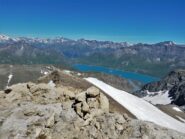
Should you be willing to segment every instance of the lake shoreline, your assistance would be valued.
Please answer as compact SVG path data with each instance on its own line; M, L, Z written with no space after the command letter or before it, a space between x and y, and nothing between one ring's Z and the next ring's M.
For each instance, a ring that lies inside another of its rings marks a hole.
M160 80L160 78L155 77L148 75L132 72L119 70L117 69L112 69L107 67L99 66L90 65L80 64L74 64L73 67L74 69L79 71L82 72L100 72L112 75L118 76L126 79L139 81L140 82L144 84Z

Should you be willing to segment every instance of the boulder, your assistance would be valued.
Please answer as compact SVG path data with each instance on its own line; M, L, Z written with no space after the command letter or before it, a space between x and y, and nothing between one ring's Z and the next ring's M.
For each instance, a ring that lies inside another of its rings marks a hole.
M75 98L75 100L79 102L83 102L86 101L86 92L82 92L78 94L77 94Z
M53 113L49 118L47 121L46 126L48 128L50 128L54 125L55 121L55 113Z
M93 86L87 89L87 95L91 97L95 97L99 95L100 94L100 90L97 88Z
M100 96L99 101L100 99L100 108L105 111L108 112L109 110L109 101L107 97L101 93Z
M90 109L89 108L88 104L85 102L83 102L82 105L82 111L86 113L89 112Z
M87 103L91 109L94 108L95 109L99 108L99 100L96 98L87 98Z
M99 111L97 110L101 109L101 111L108 112L109 110L109 102L105 95L104 96L101 92L100 94L100 90L95 87L91 87L87 89L87 91L82 92L76 95L75 99L75 103L73 105L77 113L80 117L84 117L82 118L86 120L89 118L92 119L92 118L95 114L94 115L94 111ZM96 114L98 114L97 112Z

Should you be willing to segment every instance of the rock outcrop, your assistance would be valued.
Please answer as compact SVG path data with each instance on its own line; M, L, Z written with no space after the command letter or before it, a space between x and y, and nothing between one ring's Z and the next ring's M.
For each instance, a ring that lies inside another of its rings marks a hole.
M64 71L58 70L56 70L54 71L49 74L39 78L37 82L38 83L47 83L51 81L53 81L56 85L57 86L64 85L62 86L67 86L75 88L84 90L91 86L89 83L82 79L74 76L71 74L69 74Z
M115 139L133 139L137 138L145 139L154 138L161 139L168 138L183 139L185 136L184 134L168 129L158 126L152 123L136 120L129 118L126 114L122 115L118 113L113 112L109 113L109 101L107 97L97 88L93 86L89 87L85 90L67 86L61 84L56 86L51 84L41 83L37 84L29 82L30 83L26 83L14 85L3 91L0 91L0 139L75 139L79 138L106 139L110 138Z
M92 119L95 115L99 115L104 112L109 112L109 101L106 96L104 96L101 92L100 94L100 90L95 87L91 87L86 90L88 91L85 91L77 95L76 94L75 100L75 104L74 102L73 106L76 112L81 118L85 119L85 120L90 118Z
M161 80L157 82L150 83L143 86L143 88L139 91L135 92L135 95L142 97L147 95L147 92L156 92L156 96L158 91L168 91L168 96L171 100L171 103L180 106L185 106L185 70L174 70L176 71L171 71L166 77Z
M168 75L161 80L157 82L150 83L143 86L142 90L147 90L151 92L155 92L163 90L171 90L169 89L173 88L173 86L178 84L184 81L185 81L185 70L174 70L176 71L171 71Z
M173 99L172 104L175 104L179 106L185 106L185 81L182 82L176 85L175 84L171 90L170 88L169 95L172 99L172 101Z

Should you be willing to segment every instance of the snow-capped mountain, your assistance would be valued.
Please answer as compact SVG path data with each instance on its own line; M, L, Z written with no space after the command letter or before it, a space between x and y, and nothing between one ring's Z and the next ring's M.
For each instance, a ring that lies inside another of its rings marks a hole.
M128 47L132 45L126 42L120 42L120 43L109 41L104 41L90 40L80 39L76 41L79 43L81 43L85 45L93 47L93 46L97 46L99 48L115 48Z
M114 48L116 49L124 47L135 46L145 46L150 44L146 44L142 43L133 44L126 42L120 42L104 41L90 40L82 39L74 40L62 37L48 38L38 38L20 37L11 37L4 35L0 35L0 43L7 43L18 42L33 43L50 44L60 44L67 43L75 45L79 44L93 47L104 48ZM163 42L158 43L154 44L151 44L151 45L161 46L173 46L177 44L172 41L165 41Z
M79 63L83 64L96 65L104 66L112 68L121 69L148 74L159 77L163 76L170 71L176 69L185 67L185 45L178 45L171 41L167 41L159 43L153 44L146 44L142 43L134 44L130 44L126 42L99 41L97 40L88 40L84 39L74 40L62 37L50 38L36 38L20 37L12 38L1 34L0 45L0 63L5 64L11 64L22 63L26 64L30 63L43 64L60 64L64 60L70 64Z
M155 45L161 45L168 46L172 46L176 45L176 43L172 41L165 41L163 42L158 43Z
M117 42L108 41L104 41L90 40L82 39L74 40L62 37L50 38L34 38L22 37L12 38L8 36L2 35L0 35L0 42L5 42L9 43L11 41L12 43L12 41L16 42L20 41L28 43L35 43L52 44L60 44L67 43L67 42L74 45L76 44L80 44L93 47L106 48L114 48L127 47L132 45L126 42L116 43Z
M0 33L0 43L8 43L17 42L21 40L20 38L16 38L10 37L6 35L1 35Z
M9 37L5 35L0 35L0 41L6 41L10 40L10 37Z

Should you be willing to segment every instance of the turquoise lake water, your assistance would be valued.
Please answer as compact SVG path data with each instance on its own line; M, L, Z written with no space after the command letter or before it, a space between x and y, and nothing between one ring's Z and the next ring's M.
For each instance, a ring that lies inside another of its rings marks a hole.
M73 67L73 68L82 72L100 72L113 75L119 76L127 79L134 80L144 83L144 84L147 83L155 81L157 81L160 79L152 76L151 76L143 74L133 72L129 72L115 69L111 69L106 67L100 66L95 66L80 64L75 64Z

